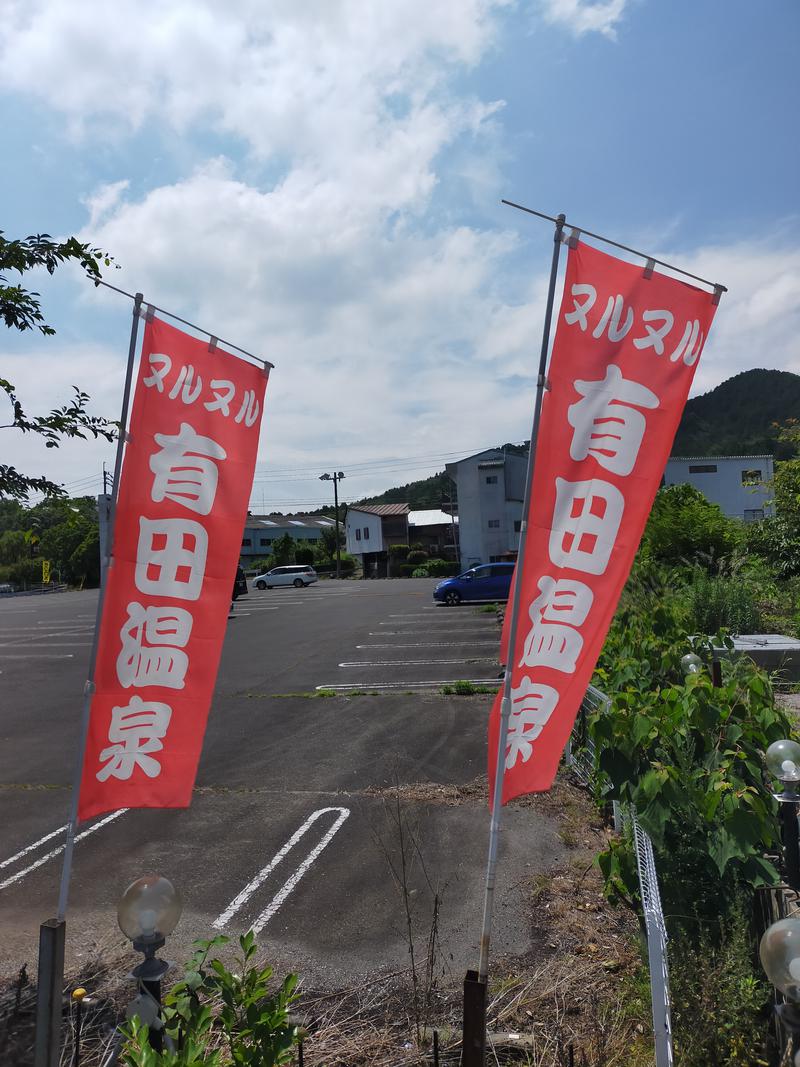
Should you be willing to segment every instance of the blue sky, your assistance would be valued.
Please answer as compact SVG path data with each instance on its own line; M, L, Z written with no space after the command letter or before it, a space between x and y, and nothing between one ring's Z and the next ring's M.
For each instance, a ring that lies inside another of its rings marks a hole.
M506 196L634 245L729 286L697 374L696 393L754 365L800 371L800 255L797 56L800 16L796 3L539 0L329 0L213 3L200 0L83 0L5 0L0 65L4 134L1 227L10 235L76 233L109 249L122 267L110 279L274 361L252 504L287 511L326 500L317 472L342 468L350 500L439 470L447 458L528 435L544 286L552 238L548 226L498 204ZM123 297L89 289L72 271L37 280L57 337L3 337L3 367L32 409L65 401L73 382L91 391L96 410L113 418L117 413L130 315ZM3 459L93 493L112 452L100 443L46 451L5 431Z

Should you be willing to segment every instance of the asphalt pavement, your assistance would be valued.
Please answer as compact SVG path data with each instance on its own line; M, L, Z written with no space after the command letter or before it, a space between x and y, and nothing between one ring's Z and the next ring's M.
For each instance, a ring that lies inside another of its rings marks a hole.
M491 687L498 677L496 617L469 605L447 608L434 605L431 580L329 581L304 589L272 589L240 599L230 620L192 806L186 810L127 811L100 817L79 828L68 916L68 956L73 960L91 944L121 942L114 907L128 883L149 870L169 876L184 897L184 915L168 946L171 958L184 959L194 938L255 928L268 957L279 968L296 968L313 984L333 987L376 969L403 967L407 961L404 915L392 865L397 866L401 824L413 857L409 873L418 936L428 934L433 893L439 892L442 956L457 975L476 960L488 825L485 797L473 785L486 763L486 720L492 696L443 696L439 687L463 678ZM35 963L38 924L55 912L63 839L97 596L95 592L3 599L0 611L0 976ZM531 928L524 891L526 879L556 863L564 854L552 820L528 808L506 808L494 935L496 953L527 953Z

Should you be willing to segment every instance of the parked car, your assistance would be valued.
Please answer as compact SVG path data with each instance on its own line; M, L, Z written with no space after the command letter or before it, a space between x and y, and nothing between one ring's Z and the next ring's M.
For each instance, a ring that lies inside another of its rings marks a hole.
M514 565L510 563L493 563L474 567L455 577L445 579L436 586L433 593L434 599L452 606L464 601L508 600Z
M311 566L290 565L275 567L263 574L255 577L254 582L255 588L261 590L270 589L274 586L293 586L297 588L306 587L319 579L316 572Z

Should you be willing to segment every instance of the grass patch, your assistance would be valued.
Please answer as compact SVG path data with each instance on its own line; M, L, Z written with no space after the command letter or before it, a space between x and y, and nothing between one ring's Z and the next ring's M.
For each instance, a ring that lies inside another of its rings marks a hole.
M326 688L318 690L281 693L273 694L254 692L249 692L244 695L247 699L323 699L339 697L345 698L365 696L378 696L383 695L378 691L369 691L362 689L355 689L348 691L343 691Z
M499 605L496 603L489 604L483 605L475 609L475 613L478 614L486 613L487 614L494 614L497 612Z
M450 695L467 696L481 694L495 694L500 686L492 687L478 685L466 680L460 680L453 683L442 686L439 691L441 695Z

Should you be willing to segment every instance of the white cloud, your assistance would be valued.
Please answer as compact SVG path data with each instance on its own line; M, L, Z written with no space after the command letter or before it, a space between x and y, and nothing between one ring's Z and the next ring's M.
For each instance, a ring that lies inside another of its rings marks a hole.
M663 257L698 275L726 285L729 290L722 297L709 338L696 373L693 393L704 392L737 373L756 367L781 369L800 374L800 249L776 240L743 241L685 252L672 252Z
M546 21L552 24L566 27L577 37L590 33L596 32L612 40L616 39L617 26L623 17L628 0L594 0L542 0L542 12Z

